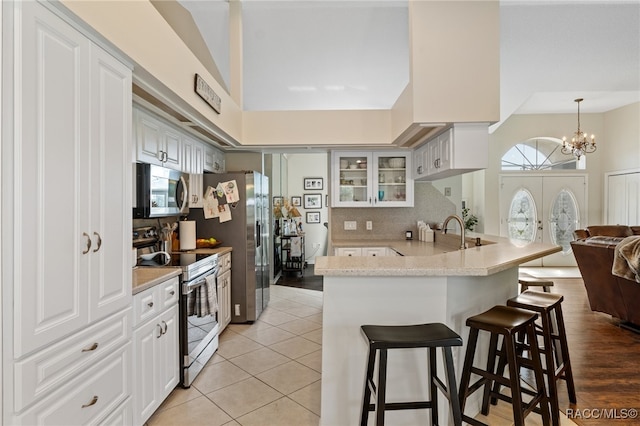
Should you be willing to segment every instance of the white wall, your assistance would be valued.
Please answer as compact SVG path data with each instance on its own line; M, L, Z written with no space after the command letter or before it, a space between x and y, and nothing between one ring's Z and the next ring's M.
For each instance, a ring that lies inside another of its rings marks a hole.
M604 114L603 121L605 133L602 138L596 140L598 147L597 153L601 156L602 166L602 171L607 172L627 170L640 168L640 102L613 110Z
M328 191L328 154L324 153L316 154L288 154L288 196L302 196L306 193L322 193L322 207L320 210L320 224L307 224L305 219L307 210L303 208L299 209L302 215L302 226L305 233L305 252L307 261L310 265L315 263L315 256L322 256L326 254L328 230L323 224L328 221L328 210L325 202ZM306 177L319 177L323 178L323 190L304 191L303 180ZM312 211L319 211L316 208Z

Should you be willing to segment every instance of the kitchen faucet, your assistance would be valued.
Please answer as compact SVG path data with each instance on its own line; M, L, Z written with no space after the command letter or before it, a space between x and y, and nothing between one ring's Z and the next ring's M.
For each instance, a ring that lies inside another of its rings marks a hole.
M466 248L465 239L465 229L463 221L461 217L457 215L454 214L447 217L443 223L442 228L442 234L446 234L448 222L452 219L454 219L459 223L461 231L461 243L460 250L464 250Z

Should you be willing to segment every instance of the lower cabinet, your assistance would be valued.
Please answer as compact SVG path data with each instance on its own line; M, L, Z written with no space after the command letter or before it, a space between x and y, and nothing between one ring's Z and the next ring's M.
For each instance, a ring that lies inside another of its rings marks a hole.
M220 269L217 279L218 313L219 332L220 334L231 321L231 252L220 255Z
M393 256L398 255L396 251L386 247L341 247L335 249L335 256Z
M179 367L178 290L178 277L134 295L134 306L146 306L149 310L139 315L135 315L133 337L134 365L133 396L133 413L134 425L141 425L145 423L171 392L179 382Z

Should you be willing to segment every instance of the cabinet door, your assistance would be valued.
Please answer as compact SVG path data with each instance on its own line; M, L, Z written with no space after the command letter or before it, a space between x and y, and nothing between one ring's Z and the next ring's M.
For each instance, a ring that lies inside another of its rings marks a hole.
M218 283L218 299L219 311L218 320L220 328L220 334L231 321L231 271L227 269L227 271L219 275L217 279Z
M371 207L374 203L374 198L372 178L372 154L353 151L334 151L332 154L332 205L336 207Z
M158 345L157 341L162 337L162 328L158 321L154 320L148 322L144 325L134 330L133 337L134 365L133 395L134 409L134 425L142 425L150 417L159 405L157 389L161 386L162 379L157 373L161 363L161 355L157 349Z
M162 333L161 337L155 340L158 346L156 351L160 356L160 363L158 373L159 379L158 396L157 398L160 403L168 396L178 383L179 379L179 370L180 364L179 360L178 319L178 306L174 305L173 307L161 314L159 323L162 329Z
M426 175L427 172L425 160L427 149L426 143L425 145L415 150L413 154L413 168L412 166L413 174L413 178L417 180Z
M438 143L439 159L437 168L439 172L451 169L452 156L451 158L452 149L453 137L453 132L450 128L449 130L439 136L438 137Z
M131 304L131 260L129 254L131 221L131 170L130 163L131 141L131 110L132 106L131 77L131 70L97 46L92 46L91 71L91 169L90 173L91 191L91 221L88 231L92 240L89 295L90 321L97 320Z
M14 105L16 129L13 149L16 157L13 212L15 224L13 253L17 261L13 277L14 293L14 356L19 357L83 327L88 323L88 270L91 251L87 249L90 241L89 228L89 143L89 41L49 11L35 2L21 2L15 5L20 8L20 43L16 44L16 75L20 76L15 87Z
M164 143L162 139L162 135L160 123L145 113L137 109L135 110L136 124L136 130L135 128L136 137L137 161L157 165L162 165L162 161L164 149Z
M175 130L164 125L162 126L162 138L164 145L164 150L166 154L164 158L163 166L169 168L177 170L182 170L183 164L181 138L180 134Z
M374 152L373 157L373 177L374 205L377 207L409 207L413 206L413 178L411 174L412 167L411 166L412 154L408 152L399 153L397 152Z
M427 164L427 175L433 175L439 171L440 157L440 146L438 138L436 138L427 143L428 156L427 154L428 161Z

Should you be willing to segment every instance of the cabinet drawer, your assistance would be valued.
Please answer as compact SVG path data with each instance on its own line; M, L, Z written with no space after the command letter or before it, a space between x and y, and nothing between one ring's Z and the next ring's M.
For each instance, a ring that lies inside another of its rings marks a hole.
M352 248L342 247L340 248L336 248L335 251L335 255L338 256L362 256L362 249L360 248Z
M144 291L134 295L133 300L134 305L133 322L133 328L154 317L167 308L178 302L179 296L179 277L174 277Z
M130 396L130 387L128 381L130 377L131 344L129 343L86 370L32 408L15 418L17 424L60 425L77 425L96 424L109 417L116 408Z
M220 267L220 272L225 272L231 269L231 253L226 253L220 257L220 263L219 261Z
M131 335L130 308L93 325L67 339L61 341L21 361L16 362L14 367L15 381L15 411L18 412L38 399L55 390L94 364L101 358L114 350L129 340Z

